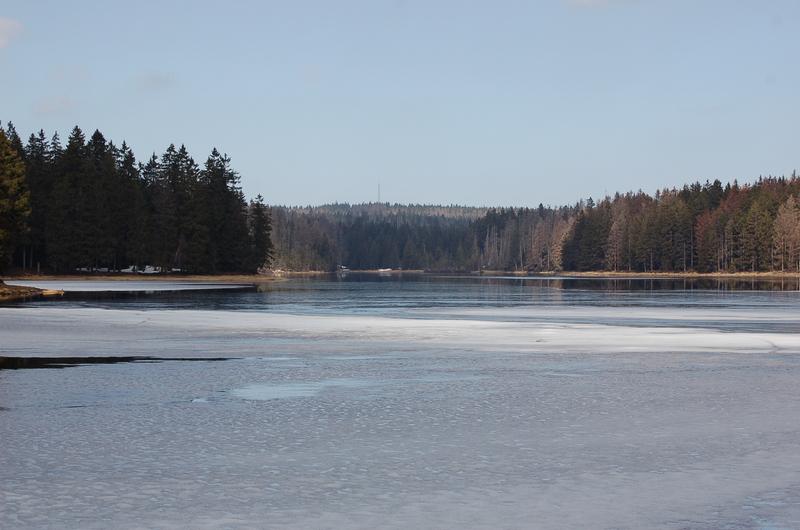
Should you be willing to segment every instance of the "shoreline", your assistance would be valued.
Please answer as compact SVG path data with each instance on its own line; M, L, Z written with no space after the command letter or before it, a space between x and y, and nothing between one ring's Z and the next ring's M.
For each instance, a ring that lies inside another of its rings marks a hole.
M46 289L41 289L24 285L26 281L133 281L177 281L202 282L222 284L239 284L252 285L274 281L282 281L283 279L275 276L255 274L251 275L238 275L228 274L212 276L188 275L150 275L125 273L113 274L105 274L98 275L54 275L50 274L10 275L0 277L0 302L42 296L62 296L65 291Z
M759 272L726 272L704 273L688 271L684 272L594 271L549 271L533 273L522 271L487 270L481 271L441 271L407 270L351 270L334 272L312 271L275 271L273 278L279 279L291 277L314 276L329 274L370 274L379 275L412 274L473 276L477 277L484 276L498 277L503 276L515 276L521 278L577 278L618 279L622 278L641 279L741 279L800 279L800 272L781 272L777 271Z
M24 298L42 295L44 294L44 290L32 287L13 285L8 285L4 283L0 283L0 301L11 300L20 298Z
M537 272L492 270L476 271L436 271L392 269L394 270L351 270L331 272L321 271L274 271L267 274L230 274L208 275L147 274L125 273L77 274L17 274L0 276L0 282L23 282L27 280L44 281L184 281L218 283L259 283L277 281L292 277L317 276L339 274L359 274L382 275L413 274L445 275L450 274L466 276L516 276L522 278L635 278L640 279L693 278L770 279L800 279L800 271L794 272L769 271L763 272L725 272L703 273L690 271L666 272L615 271L551 271Z
M63 274L65 275L45 274L8 275L0 277L0 282L23 282L27 280L44 281L184 281L225 283L223 282L259 283L279 280L279 276L258 274L247 274L193 275L174 275L123 273L103 273L95 275Z
M662 272L582 271L529 273L524 271L443 271L401 270L378 270L326 272L322 271L274 271L267 274L176 275L153 275L130 273L87 275L58 275L48 274L12 275L0 277L0 302L42 296L64 296L64 291L37 288L24 285L26 281L152 281L186 281L195 283L254 285L296 278L321 276L332 274L364 274L385 276L402 274L423 275L456 275L470 277L504 277L512 276L522 279L560 279L569 278L580 279L615 280L624 279L647 280L685 279L693 280L708 279L723 280L778 281L791 280L800 281L800 272L724 272L709 273L687 272Z
M332 272L318 271L272 271L266 274L234 274L200 275L121 273L80 274L13 274L0 276L0 294L10 288L36 290L16 283L28 281L186 281L202 283L221 283L254 284L285 280L289 278L331 275L362 274L387 276L401 274L420 275L434 275L487 276L491 277L512 276L523 278L581 278L612 279L626 278L637 279L756 279L761 280L800 279L800 272L782 272L778 271L756 272L725 272L703 273L690 271L682 272L596 271L548 271L532 273L521 271L488 270L480 271L436 271L392 269L394 270L349 270Z

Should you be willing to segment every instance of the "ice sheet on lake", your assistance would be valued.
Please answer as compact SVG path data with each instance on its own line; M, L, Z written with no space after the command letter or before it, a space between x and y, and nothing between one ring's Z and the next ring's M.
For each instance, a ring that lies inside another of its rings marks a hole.
M32 308L0 308L1 355L86 357L88 351L103 356L251 356L286 349L288 343L317 347L320 343L342 344L346 343L386 345L415 349L447 348L489 352L498 350L523 353L552 352L752 352L799 351L800 335L791 333L724 332L707 328L667 327L671 314L656 317L657 310L630 310L625 321L633 325L607 325L554 322L482 320L480 311L471 313L474 319L421 319L370 317L303 316L287 314L209 311L125 311L75 307L66 312L53 306ZM696 319L737 318L736 314L688 310ZM663 325L655 327L637 326L637 321L656 320ZM798 315L776 314L768 316L800 322ZM586 310L578 308L564 315L565 322L572 315L585 315ZM619 311L609 308L607 312L619 320ZM603 310L589 309L598 319Z
M170 358L235 358L224 362L130 363L0 372L0 526L67 528L408 528L715 528L736 527L796 528L800 519L800 336L789 333L721 331L712 327L685 327L681 321L738 318L753 324L775 318L798 323L798 313L765 311L750 314L698 309L676 312L641 309L624 313L618 308L568 308L544 317L533 309L506 316L496 310L431 311L422 319L205 311L132 311L14 307L0 309L0 355L35 356L137 355ZM588 318L625 325L584 323Z

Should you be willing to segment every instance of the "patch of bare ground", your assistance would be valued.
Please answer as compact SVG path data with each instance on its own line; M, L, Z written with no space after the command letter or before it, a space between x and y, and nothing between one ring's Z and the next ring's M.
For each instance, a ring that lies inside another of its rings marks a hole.
M255 274L197 275L179 275L131 274L119 273L121 274L49 275L29 275L21 274L0 278L0 301L41 296L62 296L64 291L43 289L22 285L11 285L4 283L9 281L22 284L35 281L129 281L183 281L233 284L242 285L254 285L274 281L278 281L282 279L274 275Z
M7 285L0 280L0 301L37 296L44 293L44 291L40 289L32 287L13 285Z
M262 274L232 274L210 275L150 274L119 273L117 274L110 274L62 275L19 275L9 276L0 280L21 282L30 281L147 281L184 281L218 283L233 283L250 284L280 280L276 275Z

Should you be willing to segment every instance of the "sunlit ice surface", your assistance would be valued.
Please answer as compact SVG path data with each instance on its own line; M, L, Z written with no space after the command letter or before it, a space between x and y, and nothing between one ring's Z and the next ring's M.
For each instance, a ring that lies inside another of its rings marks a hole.
M618 528L795 528L800 526L800 457L798 375L800 308L797 291L590 289L454 278L448 281L292 281L249 292L196 292L159 296L46 300L0 307L0 356L47 359L44 368L0 370L0 468L3 526L66 528L265 528L274 527L321 528Z

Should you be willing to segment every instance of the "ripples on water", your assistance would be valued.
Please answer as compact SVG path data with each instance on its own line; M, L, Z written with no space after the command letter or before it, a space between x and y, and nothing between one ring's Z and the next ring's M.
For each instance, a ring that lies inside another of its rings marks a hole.
M789 527L800 518L797 490L798 338L788 335L800 323L800 295L796 281L585 279L348 274L285 280L237 288L176 282L114 282L113 288L139 291L85 292L99 282L73 282L65 298L27 300L5 305L0 323L0 350L19 356L0 364L0 412L4 436L0 454L0 488L9 498L0 514L0 525L71 528L196 527L289 528L374 527L393 521L396 527L529 527L532 520L547 528L654 527L692 520L695 528ZM736 334L682 327L759 332Z
M88 282L74 282L77 286L70 287L64 299L42 299L24 302L27 306L50 305L146 310L167 309L182 309L289 313L311 315L368 315L413 318L427 318L426 310L458 310L504 308L542 309L536 315L536 320L548 320L547 310L586 307L677 309L729 309L756 312L760 309L800 309L799 279L757 280L753 279L575 278L536 278L418 274L370 274L348 273L291 278L287 280L265 282L255 286L199 285L188 282L149 282L146 291L136 282L124 282L136 287L137 291L124 291L118 282L105 282L115 286L116 291L84 290ZM793 326L770 322L751 325L741 322L732 322L722 328L742 330L799 331ZM483 318L515 321L513 311L500 314L483 314ZM637 325L660 325L658 320L638 319ZM704 321L686 321L682 326L708 326ZM593 315L590 322L620 324L614 318L598 321ZM589 321L578 314L568 320L575 322Z

